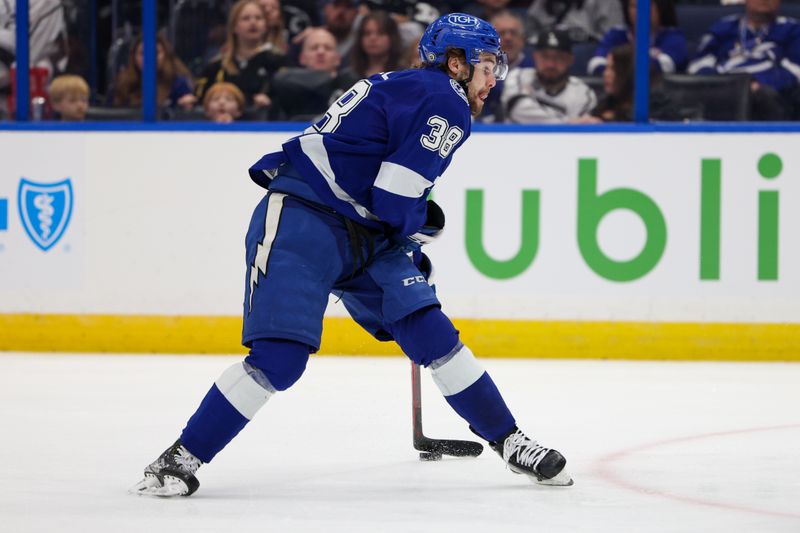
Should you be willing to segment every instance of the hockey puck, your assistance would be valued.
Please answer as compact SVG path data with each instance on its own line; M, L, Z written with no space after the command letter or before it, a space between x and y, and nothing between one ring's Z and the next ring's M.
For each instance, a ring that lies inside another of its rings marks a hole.
M434 452L421 452L419 455L420 460L425 461L437 461L442 459L442 454Z

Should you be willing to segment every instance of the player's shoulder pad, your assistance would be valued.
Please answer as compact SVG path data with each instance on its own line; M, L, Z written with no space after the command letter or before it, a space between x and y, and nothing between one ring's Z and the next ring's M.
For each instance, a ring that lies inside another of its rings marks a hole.
M469 106L469 102L467 96L467 95L462 86L454 78L450 78L449 82L450 82L451 87L462 100Z

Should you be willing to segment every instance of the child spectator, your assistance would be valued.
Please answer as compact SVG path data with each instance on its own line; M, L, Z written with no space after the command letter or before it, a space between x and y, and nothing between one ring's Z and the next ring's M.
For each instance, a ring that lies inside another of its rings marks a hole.
M688 51L686 38L682 30L678 28L678 24L674 0L655 0L651 3L650 26L651 39L650 52L651 63L659 72L667 74L683 71L686 67L688 62ZM606 65L606 57L612 49L618 46L634 42L635 24L637 15L636 0L628 0L627 11L628 27L621 26L610 29L605 35L588 65L588 74L594 76L602 75Z
M56 118L65 121L84 121L87 112L90 93L89 87L86 81L78 75L62 75L55 78L51 83L49 87L50 104L56 113Z
M176 55L167 41L159 36L157 40L156 52L157 102L158 106L172 108L179 106L184 109L191 109L197 101L192 92L191 75L188 69ZM113 105L118 106L132 107L141 105L142 98L143 44L140 36L135 42L131 50L127 65L118 75L114 83L113 98Z
M240 0L232 6L228 20L226 41L219 58L207 66L198 82L196 93L199 99L204 100L206 90L213 84L223 81L231 82L238 87L245 96L247 105L254 105L258 107L269 107L272 103L268 95L272 75L280 68L286 65L286 59L284 55L275 50L267 40L267 16L258 0Z
M237 86L229 82L219 82L212 85L206 92L203 102L203 106L206 117L210 120L217 123L230 123L242 116L245 104L245 96Z

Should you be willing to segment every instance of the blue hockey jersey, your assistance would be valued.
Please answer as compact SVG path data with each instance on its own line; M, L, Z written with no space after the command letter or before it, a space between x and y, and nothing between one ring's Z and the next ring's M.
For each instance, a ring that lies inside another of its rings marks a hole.
M744 15L733 15L722 19L712 26L701 42L694 60L690 64L688 72L692 74L725 73L750 73L755 81L779 90L797 84L800 79L800 25L796 20L785 17L779 17L768 27L755 31L749 28Z
M282 145L282 151L267 154L250 168L250 176L258 185L297 195L322 204L364 225L399 235L411 235L425 223L427 197L436 180L447 168L455 151L470 136L471 116L466 95L460 85L438 68L425 68L379 74L358 82L332 105L322 119Z
M651 62L661 73L674 73L683 71L686 67L688 60L687 40L682 30L672 27L666 27L659 30L651 39L650 52ZM615 47L633 42L630 30L625 27L615 27L607 32L598 46L588 64L587 69L589 75L598 76L602 74L606 66L608 53Z

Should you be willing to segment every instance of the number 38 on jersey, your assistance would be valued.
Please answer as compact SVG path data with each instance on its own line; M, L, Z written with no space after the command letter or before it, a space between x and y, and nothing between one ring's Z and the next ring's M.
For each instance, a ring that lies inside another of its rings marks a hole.
M420 141L423 147L429 150L439 153L440 157L446 158L464 136L463 130L456 126L450 126L447 120L437 115L428 118L427 125L431 126L431 132L421 136Z

